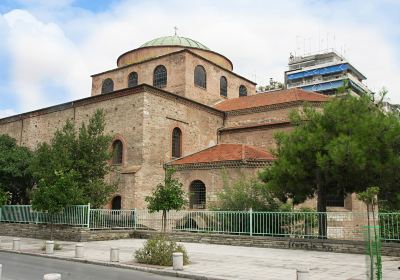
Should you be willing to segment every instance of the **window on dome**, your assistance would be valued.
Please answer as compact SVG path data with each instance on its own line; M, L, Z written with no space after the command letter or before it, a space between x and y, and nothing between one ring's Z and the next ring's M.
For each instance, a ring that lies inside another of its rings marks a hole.
M222 76L221 75L220 82L220 95L226 97L227 97L227 81L226 77Z
M177 158L181 157L182 134L181 130L177 127L173 129L172 136L172 156L173 158Z
M247 88L243 85L242 84L239 88L239 97L242 97L247 96Z
M199 65L198 64L195 68L194 73L194 81L195 85L200 86L198 87L206 88L206 72L203 66Z
M135 72L131 72L128 76L128 87L133 87L138 85L138 74Z
M165 66L161 65L160 65L155 68L153 76L153 86L160 88L165 87L167 84L167 70Z
M102 86L101 92L102 94L112 92L114 89L114 83L112 79L108 78L103 81Z
M189 188L189 205L190 209L205 209L206 207L206 187L204 183L203 182L199 180L194 180L191 184Z
M112 145L112 163L115 164L122 164L123 160L123 145L121 141L119 140L115 140Z

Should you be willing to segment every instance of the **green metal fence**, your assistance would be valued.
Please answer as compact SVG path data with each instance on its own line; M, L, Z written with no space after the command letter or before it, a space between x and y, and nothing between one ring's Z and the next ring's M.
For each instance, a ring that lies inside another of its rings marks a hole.
M272 236L298 238L322 238L348 240L363 240L363 226L369 225L367 213L351 212L329 212L325 213L296 211L288 212L259 212L251 211L168 211L166 223L166 230L170 232L195 232L259 236ZM39 224L50 223L67 225L85 227L95 230L110 229L136 229L156 231L162 230L162 212L152 213L145 209L137 210L123 210L91 209L89 205L70 206L60 213L52 216L45 212L34 211L30 205L8 205L0 208L0 221L12 223L32 223ZM381 241L386 242L400 242L400 213L379 213L375 219L379 222ZM326 223L326 230L321 237L319 230L320 223Z
M0 208L0 222L17 223L23 223L46 224L51 223L75 226L88 227L88 214L90 211L90 205L81 205L68 207L61 212L56 214L51 215L48 213L33 210L32 205L6 205Z

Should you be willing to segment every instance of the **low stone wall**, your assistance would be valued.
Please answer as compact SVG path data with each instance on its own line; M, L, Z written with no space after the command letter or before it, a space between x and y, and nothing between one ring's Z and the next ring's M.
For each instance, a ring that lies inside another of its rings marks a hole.
M171 239L180 242L202 243L238 246L244 246L265 248L296 249L321 251L332 252L365 254L365 243L362 241L353 241L317 239L303 239L279 237L248 236L215 234L195 233L179 232L177 233L166 233ZM76 242L109 240L116 239L137 238L146 239L154 235L160 233L152 231L116 230L91 230L75 227L54 225L54 229L53 238L57 240L75 241ZM50 225L0 223L0 235L46 239L50 238ZM383 255L400 257L400 243L382 243L382 253Z
M293 249L309 250L331 252L365 254L365 242L361 241L332 240L322 239L303 239L280 237L245 236L235 235L210 234L198 233L168 233L167 235L173 240L179 242L204 243L237 246L244 246L266 248ZM382 254L388 256L395 256L400 257L400 243L382 243ZM145 231L136 231L134 237L147 239L157 233Z
M0 223L0 235L20 237L24 237L42 239L50 239L51 232L51 228L49 225L35 224L4 223ZM85 232L89 232L89 230L77 227L55 225L53 227L53 238L57 240L76 241L83 241L82 238L85 234Z

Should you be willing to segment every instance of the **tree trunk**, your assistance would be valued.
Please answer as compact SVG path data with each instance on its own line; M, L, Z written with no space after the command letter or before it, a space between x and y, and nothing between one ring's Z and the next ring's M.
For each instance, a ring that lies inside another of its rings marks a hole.
M166 217L167 213L166 210L163 210L162 219L162 224L163 232L165 235L166 231Z
M326 188L322 183L320 171L318 170L316 175L317 193L317 201L318 223L318 238L322 239L326 239L327 237L327 226L326 205Z

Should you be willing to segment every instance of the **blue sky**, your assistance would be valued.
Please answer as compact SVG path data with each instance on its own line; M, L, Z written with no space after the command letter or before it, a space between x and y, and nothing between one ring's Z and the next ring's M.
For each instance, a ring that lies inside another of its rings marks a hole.
M138 47L145 42L154 38L173 34L173 27L178 26L178 34L198 40L210 48L230 58L234 65L234 71L263 85L272 77L276 80L282 81L290 53L302 54L333 46L368 78L366 84L376 92L384 86L388 88L390 101L394 103L400 103L400 1L396 0L293 0L289 1L249 0L209 0L195 1L173 0L148 0L144 1L130 0L1 0L0 5L0 93L0 117L11 115L89 96L91 85L90 75L116 67L116 59L121 53Z

